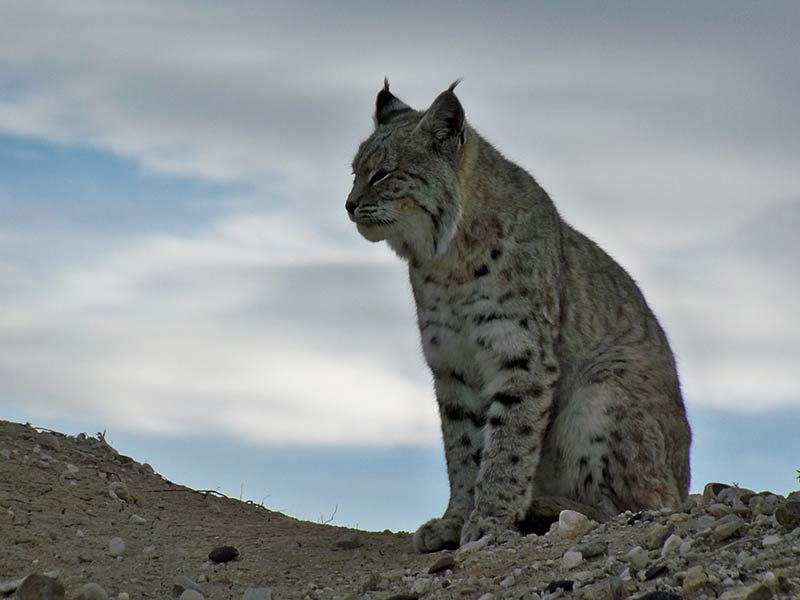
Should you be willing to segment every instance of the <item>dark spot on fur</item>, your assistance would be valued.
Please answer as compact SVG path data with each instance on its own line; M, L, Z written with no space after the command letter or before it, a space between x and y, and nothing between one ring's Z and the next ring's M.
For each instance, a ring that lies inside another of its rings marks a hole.
M523 318L518 322L521 327L525 329L528 329L528 320L527 318Z
M510 462L513 464L518 464L520 460L520 457L517 455L511 455L510 458Z
M494 395L491 402L498 402L505 406L512 406L521 403L524 399L520 396L514 395L500 392Z
M431 336L430 340L429 338L429 343L433 346L438 346L439 344L439 338L436 336Z
M479 449L471 455L473 461L475 465L480 465L481 460L482 456L482 451ZM467 464L467 461L465 460L464 464Z
M518 485L519 483L518 479L516 478L517 477L511 476L509 480L509 482L513 485Z
M581 469L588 467L588 458L584 456L580 458L579 463Z
M493 248L491 251L490 255L493 260L497 260L501 255L503 251L499 248Z
M466 383L464 376L459 372L454 370L450 370L448 374L450 378L462 384Z
M583 484L585 489L592 485L593 479L592 475L590 472L585 478Z
M595 435L590 439L590 443L593 444L597 444L606 442L606 440L605 436L599 435Z
M488 314L478 315L473 318L473 322L477 325L483 324L483 323L497 320L501 320L508 319L507 315L500 313L486 313Z
M498 427L504 423L503 417L496 415L489 418L489 424L494 427Z
M489 270L488 266L485 264L479 268L475 270L474 275L476 278L485 276L489 274Z
M529 425L523 425L518 429L518 433L521 435L526 435L524 436L531 435L533 432L533 427Z
M501 366L502 369L507 370L522 369L528 371L529 369L529 355L524 355L526 356L522 356L508 359L504 361Z
M533 384L528 390L531 396L535 398L541 396L544 390L544 388L537 384ZM549 414L549 409L547 410L548 414ZM542 417L544 416L543 414Z
M460 439L460 442L461 446L466 447L471 447L471 442L470 438L467 434L463 434Z

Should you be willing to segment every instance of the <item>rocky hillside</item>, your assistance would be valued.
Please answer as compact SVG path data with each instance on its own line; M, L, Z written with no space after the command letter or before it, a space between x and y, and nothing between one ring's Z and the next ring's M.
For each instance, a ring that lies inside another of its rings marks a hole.
M556 599L737 599L800 598L800 491L786 497L712 483L677 510L626 514L600 525L575 512L563 511L549 534L482 539L456 551L421 556L412 552L409 533L363 532L296 520L259 506L176 485L159 476L153 469L115 451L101 437L70 436L0 420L0 598L38 599L81 598L96 600L154 598L275 600L290 599L331 600L338 598L402 599Z

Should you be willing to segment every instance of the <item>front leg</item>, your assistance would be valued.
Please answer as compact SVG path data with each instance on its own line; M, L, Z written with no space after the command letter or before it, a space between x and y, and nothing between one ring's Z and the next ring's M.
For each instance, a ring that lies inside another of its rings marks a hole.
M429 552L458 547L461 537L462 527L474 508L474 489L481 457L484 419L480 413L480 399L478 394L467 385L463 374L449 369L434 372L436 395L439 406L450 490L450 499L446 510L441 518L432 519L421 526L414 535L414 547L421 552Z
M539 463L544 434L550 419L558 373L552 340L545 327L536 328L534 318L512 319L492 319L491 327L477 328L481 357L488 383L485 389L486 417L484 447L475 490L475 508L462 529L461 544L501 531L515 528L525 514L530 497L533 477Z

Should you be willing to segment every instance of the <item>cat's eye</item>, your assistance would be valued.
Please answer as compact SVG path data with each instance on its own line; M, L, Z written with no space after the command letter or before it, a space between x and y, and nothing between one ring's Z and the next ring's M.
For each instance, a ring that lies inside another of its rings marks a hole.
M393 172L380 169L376 172L372 176L369 181L369 185L373 185L385 179Z

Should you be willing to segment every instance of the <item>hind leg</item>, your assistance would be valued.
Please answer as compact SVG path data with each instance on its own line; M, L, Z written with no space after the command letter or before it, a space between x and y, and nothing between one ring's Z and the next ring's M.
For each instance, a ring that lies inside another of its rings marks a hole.
M585 386L579 389L562 403L545 440L545 455L534 479L534 494L563 496L591 507L602 517L609 518L627 510L676 506L686 497L686 482L677 481L674 465L688 463L688 428L682 410L677 411L675 402L656 396L633 400L625 390L604 383ZM675 453L685 456L685 460L675 459Z

